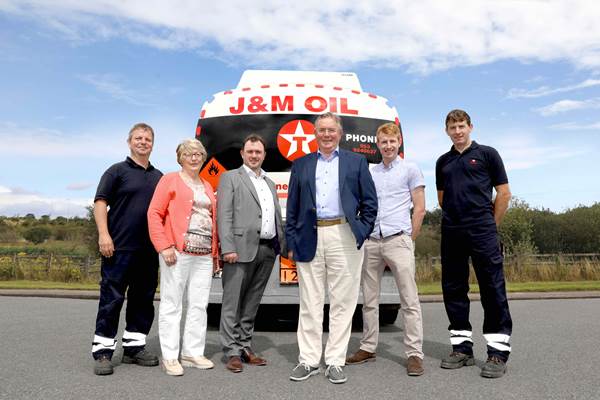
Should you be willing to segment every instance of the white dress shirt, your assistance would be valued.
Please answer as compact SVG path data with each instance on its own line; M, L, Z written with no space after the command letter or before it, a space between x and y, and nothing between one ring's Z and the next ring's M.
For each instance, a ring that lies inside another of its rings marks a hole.
M255 188L258 195L261 208L261 228L260 239L271 239L276 236L275 215L275 208L273 195L265 179L266 175L265 171L261 169L259 177L258 175L244 164L243 166Z

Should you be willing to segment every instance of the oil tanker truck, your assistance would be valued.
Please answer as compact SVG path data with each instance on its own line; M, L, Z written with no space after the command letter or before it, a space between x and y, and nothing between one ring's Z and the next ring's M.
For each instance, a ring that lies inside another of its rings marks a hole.
M276 184L277 192L284 217L291 164L295 159L317 150L313 122L316 116L329 111L337 114L342 118L343 132L340 147L364 155L371 165L382 161L377 151L375 133L378 126L387 122L400 123L396 109L388 105L385 98L363 90L356 74L349 72L326 72L247 70L242 75L237 87L217 93L202 106L194 135L204 144L207 151L207 160L200 173L217 190L220 175L226 171L237 168L243 163L240 154L242 141L249 133L256 133L265 140L267 155L262 167ZM299 296L295 266L287 259L283 257L275 264L261 302L261 311L268 310L270 317L285 319L296 318ZM385 271L382 281L380 303L380 322L389 324L395 322L399 307L399 295L391 272ZM215 276L210 294L209 317L213 320L218 317L222 294L222 286L219 276ZM400 156L404 156L404 148L400 147Z

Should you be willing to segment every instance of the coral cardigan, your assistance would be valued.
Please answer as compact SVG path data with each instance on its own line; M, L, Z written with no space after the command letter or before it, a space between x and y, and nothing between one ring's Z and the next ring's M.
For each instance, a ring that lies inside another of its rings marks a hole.
M150 238L157 252L174 246L179 252L183 251L185 233L187 232L193 204L193 192L182 179L177 171L163 176L157 185L147 213ZM212 256L214 261L218 263L218 240L216 216L217 210L215 197L212 186L206 181L202 179L205 188L205 192L210 200L212 208Z

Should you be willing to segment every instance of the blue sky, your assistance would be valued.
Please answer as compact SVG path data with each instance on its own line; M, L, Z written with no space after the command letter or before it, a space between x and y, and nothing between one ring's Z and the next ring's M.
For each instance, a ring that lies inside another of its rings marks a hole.
M0 1L0 215L85 215L84 205L91 203L99 177L110 164L122 160L127 153L125 139L130 125L141 120L153 126L157 134L152 162L165 172L178 169L173 152L179 140L193 136L200 108L213 94L236 86L244 69L351 71L357 73L364 90L384 97L397 108L405 136L406 157L418 163L426 175L428 209L436 205L434 173L435 159L451 147L443 126L446 113L453 108L465 108L474 119L473 139L497 148L505 161L513 194L534 206L559 211L580 205L590 205L599 200L600 81L600 5L587 1L544 1L378 2L307 1L292 5L276 1L169 2L147 1Z

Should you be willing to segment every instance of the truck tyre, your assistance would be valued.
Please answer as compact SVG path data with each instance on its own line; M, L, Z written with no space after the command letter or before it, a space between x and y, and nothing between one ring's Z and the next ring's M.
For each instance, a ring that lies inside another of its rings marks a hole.
M380 325L389 325L394 324L397 318L398 313L400 306L397 304L386 304L384 305L380 305L379 314L379 319Z

